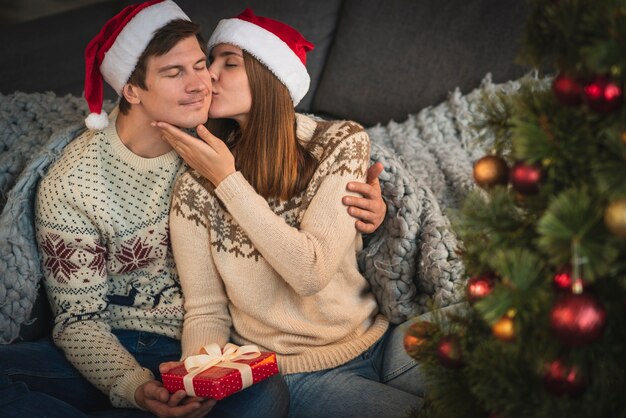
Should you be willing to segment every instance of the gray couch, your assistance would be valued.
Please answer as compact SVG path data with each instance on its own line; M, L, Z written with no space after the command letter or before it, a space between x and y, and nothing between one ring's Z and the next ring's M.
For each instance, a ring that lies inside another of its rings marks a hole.
M323 116L356 120L367 127L393 120L400 122L422 109L440 103L457 87L466 92L476 88L488 72L495 83L516 79L529 69L516 65L514 60L526 15L526 4L521 0L193 0L176 0L192 19L202 25L207 39L219 19L236 15L249 6L259 15L269 16L287 22L301 31L317 47L309 54L307 64L312 80L310 91L298 106L298 110ZM116 0L0 29L0 42L3 46L0 70L0 93L6 95L19 91L29 93L50 91L58 95L71 94L78 97L82 94L84 73L83 54L85 45L97 32L104 22L126 5L134 2ZM35 303L31 317L38 319L23 326L19 340L28 340L40 337L49 329L49 309L46 302ZM108 88L104 96L115 100L115 94Z
M514 79L525 70L513 63L526 13L524 0L192 0L176 0L190 17L201 25L207 38L220 19L233 16L249 6L257 13L285 21L301 31L316 47L309 55L307 63L312 79L310 90L297 109L302 111L355 120L367 126L392 120L400 121L424 107L440 103L455 86L465 91L475 88L486 73L492 72L494 83ZM103 23L125 5L133 2L116 0L5 28L0 31L3 64L0 68L0 93L53 91L58 94L82 95L84 74L83 53L86 43L96 34ZM107 89L107 98L115 98L114 93Z

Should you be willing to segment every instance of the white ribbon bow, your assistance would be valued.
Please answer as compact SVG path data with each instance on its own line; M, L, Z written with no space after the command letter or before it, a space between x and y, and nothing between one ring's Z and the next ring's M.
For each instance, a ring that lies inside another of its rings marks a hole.
M207 354L201 354L188 357L184 362L187 372L183 379L184 386L186 391L189 396L196 396L193 384L194 377L206 370L214 366L237 369L240 372L242 380L242 389L246 388L252 385L253 381L252 368L246 364L232 362L236 360L247 360L255 358L261 355L259 348L254 345L239 346L229 343L225 345L223 351L216 343L212 343L203 347Z

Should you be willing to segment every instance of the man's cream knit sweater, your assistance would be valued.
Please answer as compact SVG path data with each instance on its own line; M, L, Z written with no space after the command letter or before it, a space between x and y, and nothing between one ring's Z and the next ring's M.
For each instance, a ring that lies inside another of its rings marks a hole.
M112 333L112 329L145 331L179 339L183 320L183 303L172 254L169 247L168 218L172 190L175 180L183 170L180 158L173 151L156 158L147 159L137 156L124 146L116 131L114 116L108 128L100 132L86 131L65 148L64 152L40 183L36 200L36 223L38 244L41 250L46 289L55 317L53 337L68 359L89 381L109 396L114 406L123 407L137 406L134 398L136 387L155 377L148 369L142 368Z
M185 300L185 316L182 339L183 357L196 353L205 344L215 342L222 346L231 339L238 344L256 344L262 349L276 352L282 374L316 371L344 364L369 348L387 330L388 322L379 312L377 304L367 282L358 271L355 254L362 244L351 217L341 201L349 181L364 181L369 159L370 141L362 127L352 122L319 122L302 115L297 115L297 136L320 162L306 190L288 201L266 200L259 196L239 171L231 175L215 188L192 170L181 177L175 188L170 217L172 244Z

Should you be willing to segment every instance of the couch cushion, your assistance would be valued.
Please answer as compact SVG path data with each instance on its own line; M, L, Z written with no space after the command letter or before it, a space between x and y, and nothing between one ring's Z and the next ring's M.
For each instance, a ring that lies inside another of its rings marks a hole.
M486 74L491 71L494 83L516 78L528 70L514 63L526 15L526 3L519 0L418 0L346 0L340 19L337 36L313 102L313 112L356 120L366 125L386 122L391 119L399 121L427 106L439 103L458 86L464 93L477 87Z

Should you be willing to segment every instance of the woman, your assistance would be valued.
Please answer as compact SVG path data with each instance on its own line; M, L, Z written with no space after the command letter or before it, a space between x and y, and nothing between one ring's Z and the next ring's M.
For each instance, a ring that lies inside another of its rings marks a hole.
M314 47L294 29L280 22L256 16L248 9L236 18L222 20L209 41L213 98L209 116L221 123L212 131L227 141L222 142L201 125L197 133L207 144L204 152L194 152L200 142L168 124L158 123L168 141L192 167L176 184L170 215L172 245L185 298L185 319L182 340L183 358L196 354L207 343L257 344L261 349L276 352L280 370L288 385L291 397L290 416L397 416L422 405L418 368L402 348L402 332L395 332L379 312L377 302L357 268L356 253L361 246L361 237L340 200L349 182L364 180L369 159L369 139L362 127L353 122L323 122L294 112L294 108L308 90L309 78L305 66L306 52Z

